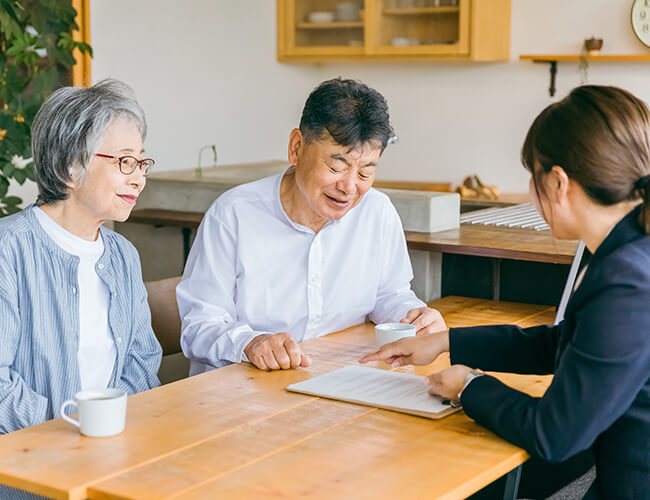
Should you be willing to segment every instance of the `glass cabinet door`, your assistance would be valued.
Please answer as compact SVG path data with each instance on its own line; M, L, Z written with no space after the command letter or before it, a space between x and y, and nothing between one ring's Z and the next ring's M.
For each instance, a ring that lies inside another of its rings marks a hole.
M364 24L365 2L361 0L350 1L342 0L290 0L287 4L287 50L291 53L298 55L302 54L307 55L321 54L326 55L360 55L364 53Z
M376 0L377 4L373 16L374 20L371 41L371 52L376 54L415 55L447 54L452 55L468 54L469 48L469 0Z

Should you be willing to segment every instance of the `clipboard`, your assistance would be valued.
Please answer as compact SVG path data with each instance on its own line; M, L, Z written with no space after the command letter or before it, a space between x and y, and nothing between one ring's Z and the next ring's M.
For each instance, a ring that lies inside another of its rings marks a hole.
M424 377L416 375L355 365L351 365L304 381L292 384L285 388L289 391L314 396L337 400L404 413L431 419L439 419L460 410L459 406L454 406L438 397L429 395L427 387L424 382Z

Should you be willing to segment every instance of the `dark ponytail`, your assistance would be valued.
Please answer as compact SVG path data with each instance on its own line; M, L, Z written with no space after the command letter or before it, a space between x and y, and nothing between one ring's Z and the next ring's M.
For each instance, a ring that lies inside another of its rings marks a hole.
M549 106L540 113L529 129L521 153L522 164L532 173L536 191L543 193L543 183L538 182L540 176L547 173L556 165L562 167L569 178L577 182L591 199L602 205L612 205L625 201L641 200L643 205L639 219L640 227L646 234L650 234L650 113L644 102L623 89L607 86L585 85L574 89L566 98Z

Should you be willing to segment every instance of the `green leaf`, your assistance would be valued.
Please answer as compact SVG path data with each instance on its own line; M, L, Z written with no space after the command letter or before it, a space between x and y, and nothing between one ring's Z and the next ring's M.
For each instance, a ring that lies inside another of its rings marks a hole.
M77 47L80 51L82 53L88 53L92 59L94 56L92 47L88 44L84 42L77 42Z
M19 36L22 32L20 17L14 8L14 2L7 0L0 0L0 32L4 33L8 39Z
M14 174L15 169L14 165L10 162L6 163L2 168L2 173L3 171L4 175L11 179L13 172Z
M14 196L8 196L3 199L4 204L8 206L13 205L17 205L21 203L22 203L22 199L20 197Z
M1 199L7 194L10 183L7 179L1 176L0 177L0 199Z
M6 211L8 215L11 215L17 213L21 211L20 207L16 205L10 205L6 207Z
M15 169L13 173L13 177L20 185L24 184L25 181L27 177L25 173L22 169Z
M36 181L35 174L33 166L33 163L29 165L31 166L25 168L25 173L28 179L34 182Z

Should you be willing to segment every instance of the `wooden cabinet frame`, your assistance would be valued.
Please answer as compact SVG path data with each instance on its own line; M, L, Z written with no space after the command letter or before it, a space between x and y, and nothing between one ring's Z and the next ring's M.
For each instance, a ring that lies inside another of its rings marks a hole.
M90 13L89 0L72 0L72 4L77 12L76 22L80 29L72 32L72 36L74 40L84 42L90 44ZM92 84L91 77L91 58L89 54L82 54L76 49L74 55L76 63L72 68L72 85L88 87Z
M383 60L502 61L510 59L510 14L511 0L459 0L459 6L446 8L458 16L458 39L456 43L442 44L394 46L382 41L382 16L404 14L404 9L384 9L382 0L365 0L363 21L363 46L326 45L318 46L301 45L296 43L296 31L307 27L308 23L296 22L296 8L302 0L277 0L277 50L278 60L284 62L321 62L329 60ZM432 9L413 9L414 17L432 15ZM438 8L437 11L444 12L445 8Z

